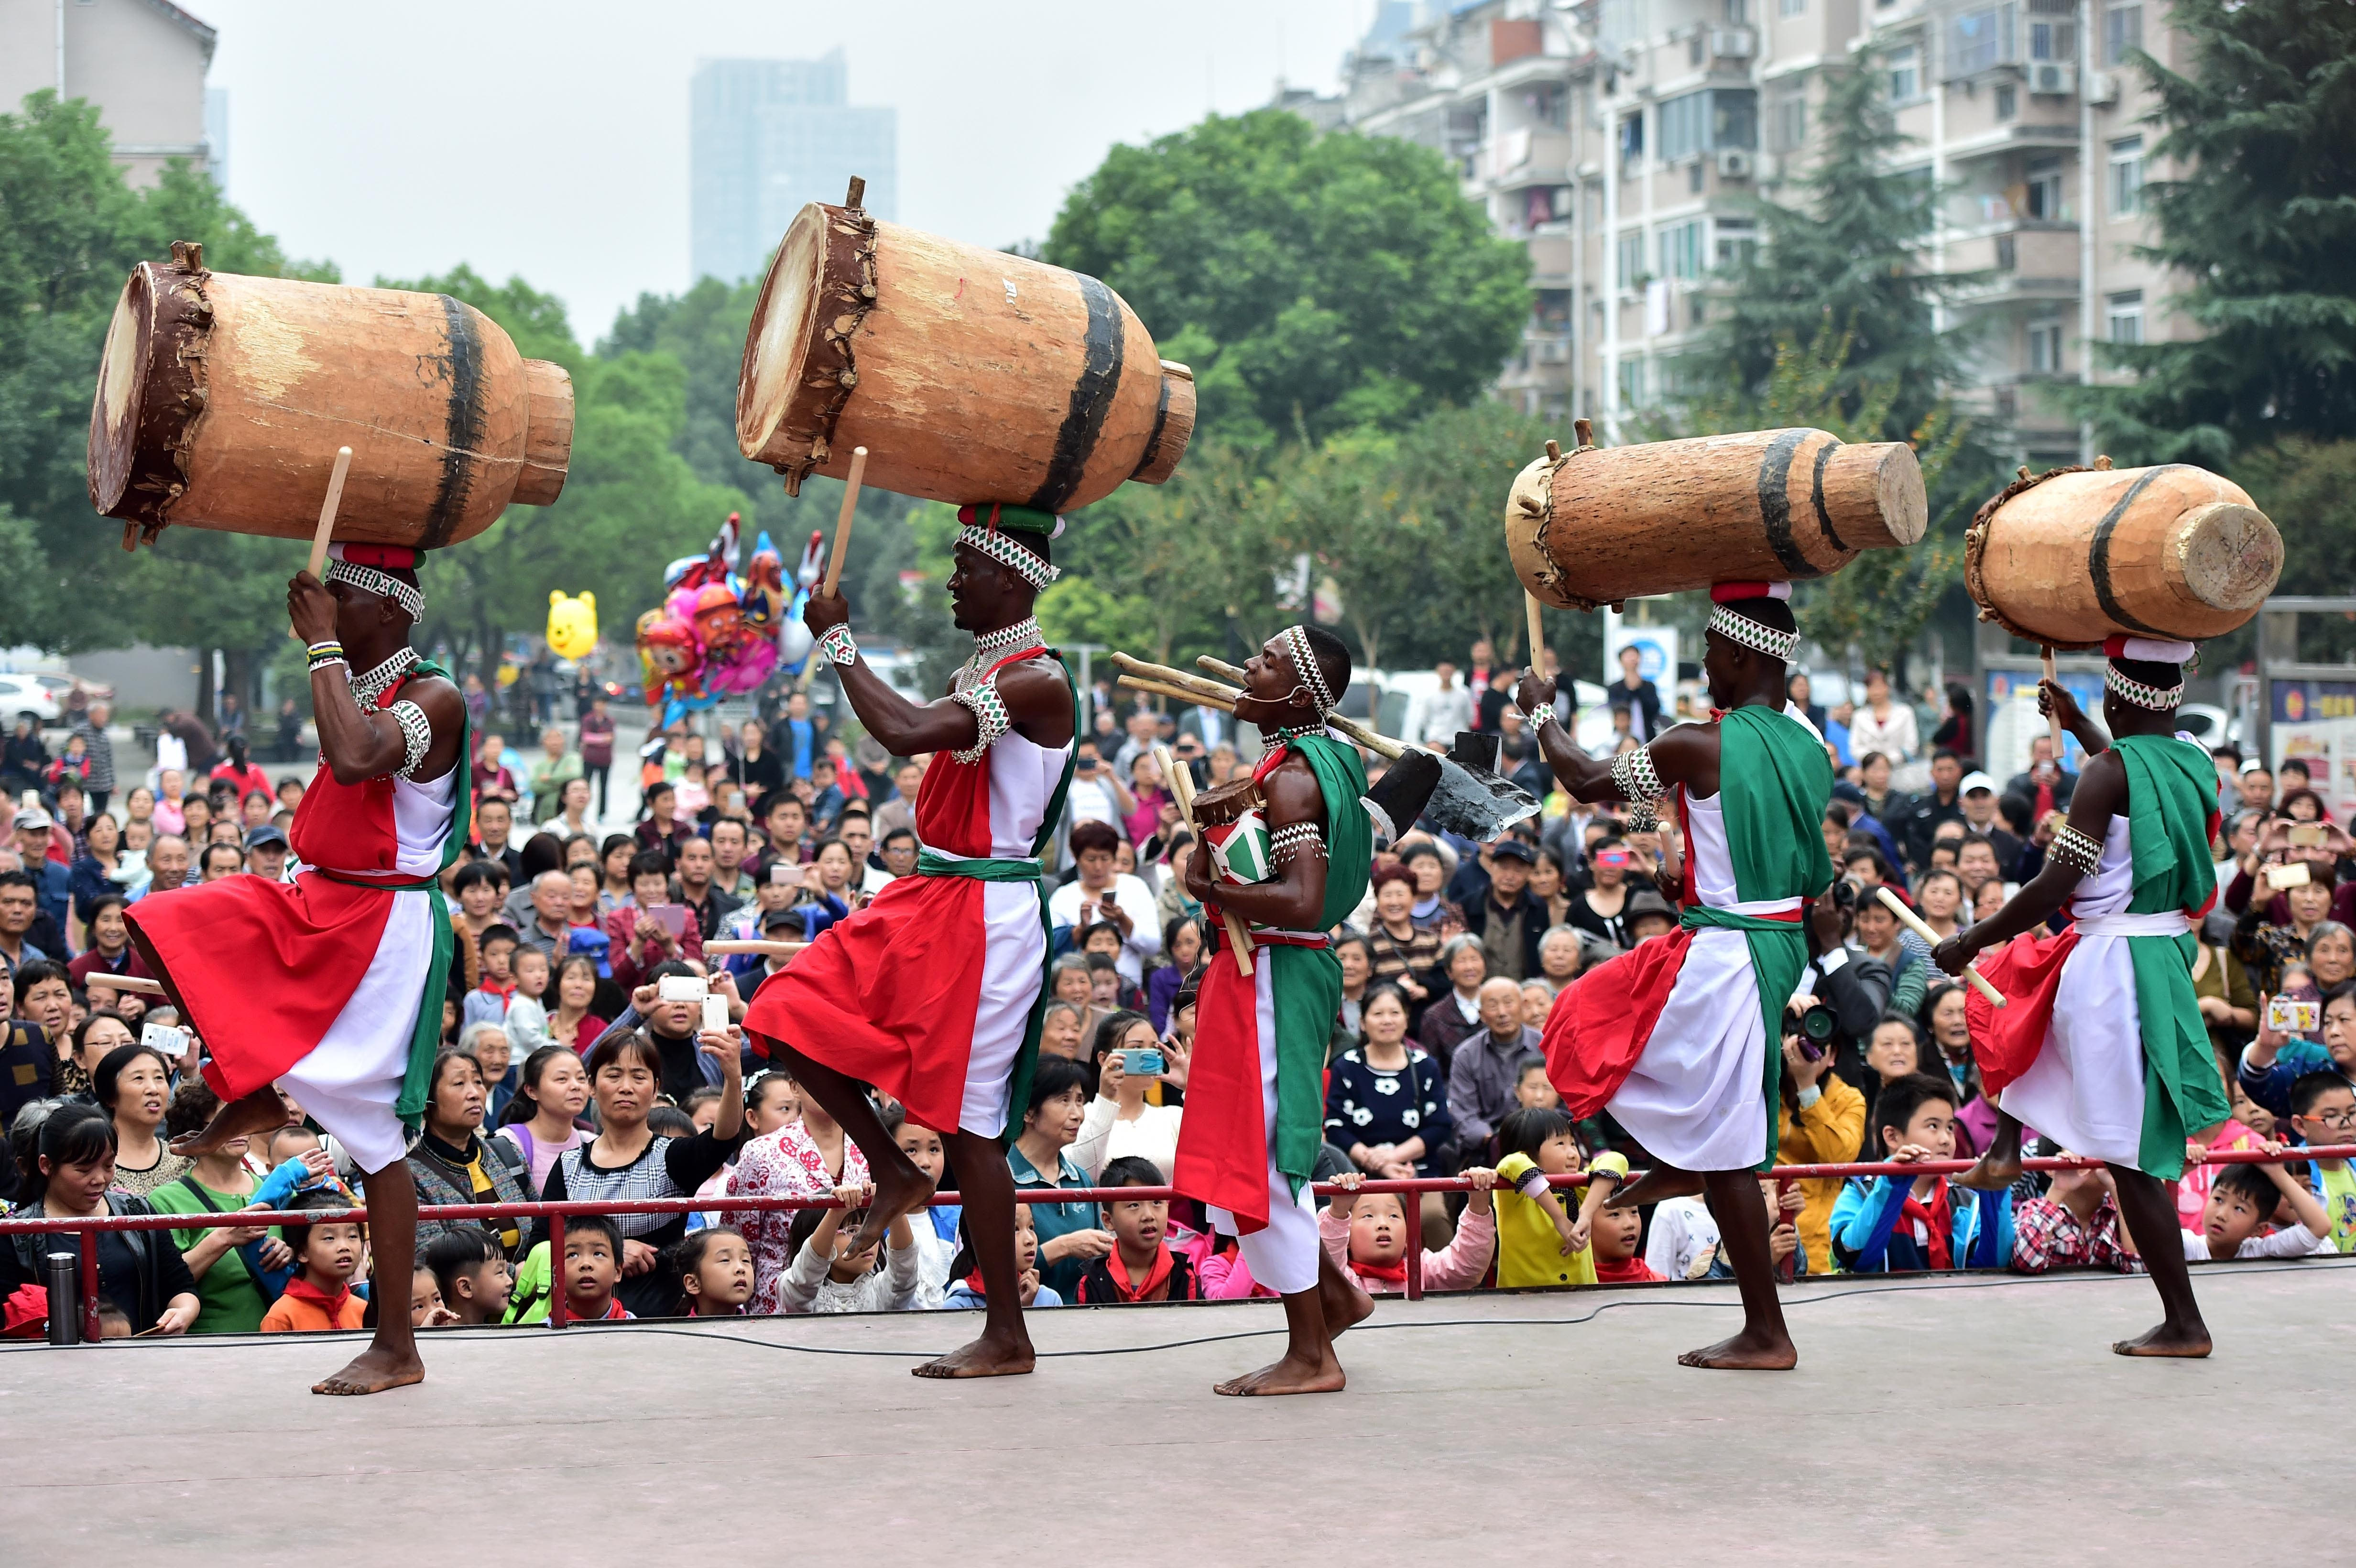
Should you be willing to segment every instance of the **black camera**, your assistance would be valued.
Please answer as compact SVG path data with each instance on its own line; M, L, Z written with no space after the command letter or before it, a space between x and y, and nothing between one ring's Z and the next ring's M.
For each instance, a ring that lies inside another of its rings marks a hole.
M1830 891L1836 908L1846 913L1853 912L1858 899L1858 886L1847 877L1839 877L1833 881Z
M1787 1010L1783 1017L1783 1032L1786 1038L1796 1038L1803 1054L1810 1061L1821 1060L1828 1050L1837 1029L1837 1016L1830 1006L1819 1002L1797 1013Z

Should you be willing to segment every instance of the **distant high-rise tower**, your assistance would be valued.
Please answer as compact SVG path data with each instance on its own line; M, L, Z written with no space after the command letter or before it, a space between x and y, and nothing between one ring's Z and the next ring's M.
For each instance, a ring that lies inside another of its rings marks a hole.
M852 175L866 178L865 208L878 219L896 220L896 111L849 106L844 53L839 48L814 61L732 59L701 61L691 80L691 262L694 274L731 281L759 275L793 215L808 201L841 202Z

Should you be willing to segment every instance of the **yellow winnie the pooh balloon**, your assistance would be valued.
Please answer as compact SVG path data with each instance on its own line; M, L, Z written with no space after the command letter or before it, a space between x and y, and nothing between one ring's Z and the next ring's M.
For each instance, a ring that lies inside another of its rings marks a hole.
M598 638L594 595L588 592L572 598L560 590L551 592L546 639L552 650L561 657L576 660L584 657L594 648Z

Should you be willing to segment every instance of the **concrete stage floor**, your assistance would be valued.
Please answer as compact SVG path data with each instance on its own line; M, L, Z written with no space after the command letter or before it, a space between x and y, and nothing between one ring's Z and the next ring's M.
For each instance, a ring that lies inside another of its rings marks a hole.
M1045 1360L1034 1377L942 1385L909 1378L904 1355L949 1347L979 1315L759 1320L726 1328L450 1331L428 1337L429 1382L364 1401L314 1398L305 1385L343 1361L348 1339L174 1340L0 1352L0 1450L14 1457L0 1514L0 1555L22 1567L94 1561L388 1563L477 1555L585 1563L822 1562L848 1564L1321 1563L1344 1557L1463 1563L1768 1562L1890 1563L2158 1562L2339 1541L2326 1466L2356 1400L2356 1264L2317 1262L2196 1269L2196 1286L2221 1351L2205 1362L2127 1361L2106 1347L2158 1317L2148 1282L2112 1276L1797 1285L1785 1296L1804 1360L1792 1375L1706 1373L1677 1368L1674 1354L1733 1328L1730 1286L1393 1300L1342 1346L1352 1385L1344 1396L1238 1402L1212 1397L1209 1383L1277 1354L1275 1306L1048 1311L1032 1318ZM1255 1337L1160 1349L1173 1341L1236 1333Z

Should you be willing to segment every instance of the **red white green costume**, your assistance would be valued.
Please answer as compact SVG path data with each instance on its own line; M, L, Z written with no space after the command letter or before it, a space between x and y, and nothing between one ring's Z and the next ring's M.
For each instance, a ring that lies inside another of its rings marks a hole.
M1807 963L1803 910L1832 880L1820 827L1833 778L1824 746L1805 725L1763 706L1746 706L1720 714L1720 790L1714 798L1695 797L1681 786L1675 798L1687 841L1680 927L1583 974L1557 999L1542 1036L1550 1077L1574 1116L1590 1117L1606 1109L1656 1159L1689 1172L1735 1170L1772 1163L1782 1014Z
M468 837L468 741L462 727L456 765L440 778L422 783L387 773L353 785L338 782L323 759L296 812L290 840L300 871L290 883L243 875L153 895L128 907L126 919L162 966L208 1051L204 1077L225 1103L276 1082L369 1173L402 1157L423 1109L441 1029L444 994L455 944L439 874L456 859ZM422 662L374 699L375 711L391 710L411 679L446 672Z
M1211 1206L1215 1223L1237 1234L1255 1279L1283 1295L1313 1288L1317 1283L1319 1238L1308 1190L1323 1135L1324 1050L1340 1007L1343 976L1326 932L1345 919L1365 895L1372 861L1373 832L1364 805L1366 779L1355 752L1319 732L1291 738L1272 749L1254 770L1258 780L1293 754L1309 762L1323 795L1327 877L1318 931L1297 932L1253 925L1255 974L1244 976L1226 948L1223 924L1207 922L1223 945L1208 956L1198 993L1195 1036L1172 1185Z
M1980 957L1977 967L2008 999L2001 1010L1970 992L1966 1018L1987 1089L2007 1113L2052 1144L2172 1180L2181 1176L2187 1138L2223 1122L2231 1115L2192 984L2193 928L2214 903L2217 886L2208 846L2218 823L2215 767L2206 752L2187 739L2124 735L2112 742L2127 771L2127 807L2111 819L2096 869L2079 883L2069 907L2073 924L2056 936L2022 935Z
M765 1053L777 1042L899 1100L911 1121L927 1128L1001 1137L1021 1122L1008 1108L1024 1104L1036 1055L1049 949L1042 854L1061 816L1076 749L1041 747L1010 727L991 740L984 720L984 745L974 754L938 752L927 768L915 805L916 827L922 846L916 875L896 880L762 984L749 1006L745 1028ZM989 687L1007 665L1055 655L1037 645L1001 657L960 688L969 694Z

